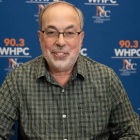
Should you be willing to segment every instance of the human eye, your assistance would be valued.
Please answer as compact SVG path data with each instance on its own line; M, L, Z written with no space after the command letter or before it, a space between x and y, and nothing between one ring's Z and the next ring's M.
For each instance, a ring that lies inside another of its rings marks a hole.
M64 33L68 34L66 35L72 35L76 33L72 31L68 31Z
M69 37L73 37L75 34L75 32L73 31L66 31L65 34L65 36Z
M57 35L57 31L46 31L46 35L52 37Z

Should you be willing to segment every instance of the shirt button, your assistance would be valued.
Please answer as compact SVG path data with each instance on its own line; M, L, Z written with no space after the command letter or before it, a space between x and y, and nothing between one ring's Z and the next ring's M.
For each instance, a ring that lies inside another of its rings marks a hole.
M64 113L62 117L65 118L66 118L66 115Z
M63 94L65 91L63 88L62 90Z

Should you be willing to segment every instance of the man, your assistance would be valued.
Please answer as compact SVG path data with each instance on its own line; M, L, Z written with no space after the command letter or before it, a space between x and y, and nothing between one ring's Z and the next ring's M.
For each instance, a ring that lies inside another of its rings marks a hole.
M84 36L83 27L83 17L81 11L69 3L61 1L51 3L45 7L40 15L39 22L40 20L40 30L38 33L40 43L43 55L36 58L12 71L5 80L0 90L0 136L2 140L8 140L13 133L12 128L13 124L17 119L19 122L19 131L22 139L27 140L136 140L140 139L140 124L138 116L133 110L129 100L120 81L112 69L83 56L79 55L79 54Z

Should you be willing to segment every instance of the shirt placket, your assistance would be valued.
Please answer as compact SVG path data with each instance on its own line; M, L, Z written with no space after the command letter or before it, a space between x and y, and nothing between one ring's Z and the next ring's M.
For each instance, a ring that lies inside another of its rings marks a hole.
M62 119L62 123L61 128L62 126L62 132L63 136L62 134L62 140L68 140L66 133L66 126L67 116L68 118L66 111L67 113L66 108L66 94L64 93L66 93L65 89L62 89L61 93L62 91L61 96L61 107L62 115L61 113Z

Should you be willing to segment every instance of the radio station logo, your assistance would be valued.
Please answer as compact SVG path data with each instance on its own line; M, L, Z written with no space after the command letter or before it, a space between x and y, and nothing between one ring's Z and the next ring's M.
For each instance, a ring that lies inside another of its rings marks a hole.
M114 49L115 57L112 58L125 58L123 57L128 58L132 58L135 59L133 58L137 59L140 58L140 53L139 44L138 40L131 41L133 42L132 44L130 40L120 40L119 43L120 47L118 48L116 48Z
M8 65L6 69L5 67L5 71L9 72L8 73L17 67L23 64L23 62L21 62L20 63L19 58L31 58L32 56L30 55L30 51L29 47L26 47L25 44L25 39L23 38L18 39L12 38L4 38L3 43L5 44L1 47L0 48L0 57L2 58L6 58L5 61L7 58L8 62Z
M87 5L93 5L95 8L95 14L91 17L94 19L94 23L103 23L109 21L110 21L112 14L110 8L109 10L109 6L119 6L119 5L116 0L88 0L88 2L84 4Z
M0 53L1 57L9 57L13 56L11 57L15 56L18 57L16 56L22 57L20 56L26 57L30 57L29 54L29 48L27 47L21 48L23 47L0 47Z
M36 8L37 6L36 13L34 15L36 23L37 21L38 23L38 18L41 11L44 7L45 5L51 2L59 1L61 0L29 0L25 1L25 3L32 4L36 4L37 5Z
M92 17L94 19L94 23L104 23L106 21L110 21L111 13L111 11L105 8L107 7L104 6L96 6L96 15Z
M30 55L30 48L26 46L25 45L25 39L23 38L21 38L18 40L14 38L6 38L3 40L4 46L0 47L0 57L22 57L24 58L29 57L33 57L31 56Z
M5 67L5 71L7 71L7 73L11 72L12 70L24 64L24 63L19 61L18 58L8 58L7 61L8 59L8 64L6 69Z
M36 14L34 14L34 18L35 16L37 23L39 19L39 15L42 10L45 6L45 4L39 4L37 5L37 9L38 9Z
M102 4L117 4L117 1L115 0L88 0L89 3L93 3Z
M138 40L132 40L134 41L126 40L120 40L119 43L119 48L114 48L114 54L116 55L111 58L116 59L122 59L122 68L118 70L122 73L119 73L123 76L128 76L132 74L136 74L137 72L138 65L135 61L134 63L134 59L140 59L140 55L139 42Z
M122 73L119 73L123 76L128 76L132 74L136 74L137 72L137 63L133 62L132 63L132 59L123 59L122 66L122 68L118 70Z
M18 62L18 58L9 58L8 61L8 68L11 69L16 69L14 68L18 67L24 63L22 62Z

